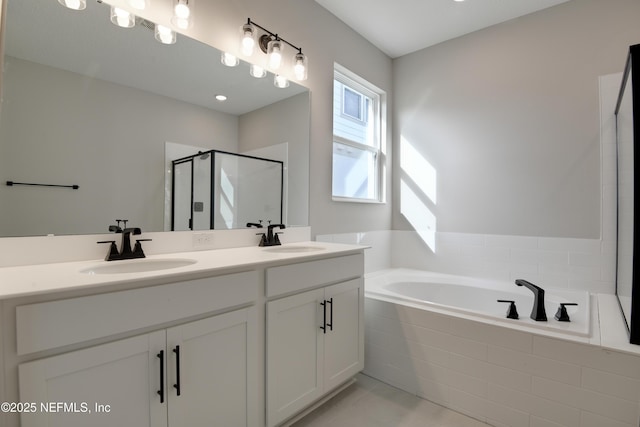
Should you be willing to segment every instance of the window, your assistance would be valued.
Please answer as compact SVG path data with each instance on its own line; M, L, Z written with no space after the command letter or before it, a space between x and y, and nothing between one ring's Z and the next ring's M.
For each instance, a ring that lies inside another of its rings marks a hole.
M375 87L336 64L334 71L333 141L333 177L332 192L334 200L358 202L381 202L383 198L382 181L383 156L381 138L381 98L384 94Z

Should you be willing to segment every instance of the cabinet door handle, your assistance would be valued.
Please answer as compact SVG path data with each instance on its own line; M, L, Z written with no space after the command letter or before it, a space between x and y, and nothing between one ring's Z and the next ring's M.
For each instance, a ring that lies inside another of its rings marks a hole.
M330 322L332 323L326 323L326 327L327 325L332 332L333 330L333 298L330 298L327 302L327 300L324 301L328 304L330 304Z
M324 301L319 304L323 307L323 326L320 326L320 329L322 329L324 334L326 334L326 324L327 326L326 319L326 300L322 300Z
M157 356L160 360L160 390L157 391L157 393L160 397L160 403L164 403L164 393L165 395L164 388L164 350L161 350L157 355Z
M176 356L176 382L177 383L172 386L176 389L176 391L177 396L180 396L181 392L180 368L180 347L181 346L177 345L176 346L173 350Z

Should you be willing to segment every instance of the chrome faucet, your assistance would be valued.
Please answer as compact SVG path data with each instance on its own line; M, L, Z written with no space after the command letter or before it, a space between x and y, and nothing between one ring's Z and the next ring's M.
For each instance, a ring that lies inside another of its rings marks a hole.
M534 296L534 302L530 316L532 320L539 321L547 321L545 306L545 300L544 298L545 294L545 290L525 280L521 279L517 279L514 283L518 286L523 286L529 289L533 292Z

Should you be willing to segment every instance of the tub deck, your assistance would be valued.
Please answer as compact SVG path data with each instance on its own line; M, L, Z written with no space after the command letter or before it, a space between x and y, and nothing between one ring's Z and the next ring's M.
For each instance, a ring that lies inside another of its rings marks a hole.
M531 320L530 315L533 304L533 296L532 292L513 283L417 270L405 269L389 269L369 274L365 277L365 297L372 298L451 315L516 329L531 330L552 336L564 335L583 337L588 339L592 335L591 318L591 298L588 292L575 290L546 288L543 284L537 284L545 289L545 308L548 320L544 322ZM575 303L579 305L565 307L572 321L561 322L553 318L561 303ZM496 302L498 299L515 301L520 319L506 319L508 304Z

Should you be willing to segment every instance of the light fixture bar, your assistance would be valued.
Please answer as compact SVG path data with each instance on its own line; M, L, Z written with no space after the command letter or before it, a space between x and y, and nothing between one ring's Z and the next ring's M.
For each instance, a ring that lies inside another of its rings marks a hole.
M261 26L249 18L247 20L247 24L252 25L262 30L267 33L271 37L277 40L281 41L285 43L300 53L302 53L302 48L296 46L291 43L283 38Z

